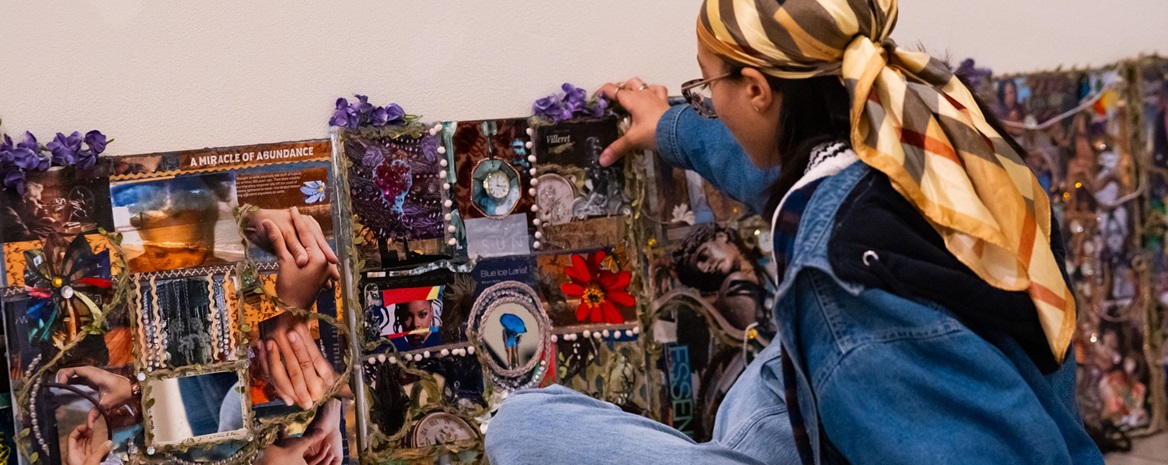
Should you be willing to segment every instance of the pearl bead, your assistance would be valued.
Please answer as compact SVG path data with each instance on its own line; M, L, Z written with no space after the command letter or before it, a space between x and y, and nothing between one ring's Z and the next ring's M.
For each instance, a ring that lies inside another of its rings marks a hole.
M537 231L534 236L535 236L536 239L541 239L543 236L542 232Z
M441 178L445 178L448 176L448 172L446 170L442 170L441 172L440 170L439 177Z
M452 246L456 246L458 243L457 239L453 238L452 238L448 240L448 245Z
M528 161L533 163L537 161L537 159L535 155L533 154L534 155L529 155L527 159L528 159Z
M640 332L640 328L638 327L634 327L632 331L633 331L634 334L639 334Z
M530 175L534 177L537 173L537 170L534 168L533 168L529 170Z
M533 147L533 143L530 141L529 141L525 143L525 147L528 149L532 149Z
M529 136L533 135L533 129L529 127L530 128L527 128L525 132Z
M474 346L471 346L467 348L467 353L471 355L475 354L475 350Z
M532 245L533 248L537 249L541 248L541 243L538 241L534 241Z
M541 224L541 220L537 218L533 220L533 224L536 226L538 226Z
M536 194L536 189L534 188L530 188L528 191L529 195L531 196L535 196Z
M440 146L437 148L437 152L440 154L444 154L446 153L446 149L444 146Z
M609 330L605 329L601 333L603 337L607 338L611 335L610 334Z
M440 352L440 356L442 357L446 357L450 355L450 351L448 349L444 349Z
M450 208L452 205L452 201L450 200L445 200L443 203L443 204L446 208Z
M558 336L554 334L552 335L551 336L551 341L553 342L557 342L558 340Z
M379 362L384 362L386 361L386 357L385 354L379 354L377 357Z
M591 335L591 331L587 330L584 330L582 334L584 338L588 339Z
M449 227L448 225L447 231L450 233L454 233L456 232L456 228L454 225L450 225Z
M444 159L441 159L439 163L441 167L447 167L448 165L448 161Z
M396 357L390 357L389 356L388 361L390 364L396 364L397 362L397 361Z
M370 356L367 361L368 364L372 365L376 364L377 360L376 357Z
M533 178L531 181L531 185L533 186L537 186L539 185L539 181L538 178Z
M537 205L532 205L531 207L531 211L536 212L540 211L539 210L539 206Z
M451 184L449 183L444 183L442 187L443 187L444 190L448 190L451 188Z

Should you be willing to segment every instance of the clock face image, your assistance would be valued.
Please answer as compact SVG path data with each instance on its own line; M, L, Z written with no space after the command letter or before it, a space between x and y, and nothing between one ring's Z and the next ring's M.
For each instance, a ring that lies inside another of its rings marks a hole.
M475 430L464 420L454 415L444 412L434 412L427 415L417 422L412 437L412 446L416 448L423 448L443 444L448 444L463 441L474 440L477 436Z
M511 214L518 204L521 197L521 181L519 173L510 164L498 159L489 159L478 162L473 171L472 195L471 201L474 207L488 217L501 218Z
M537 203L540 207L539 216L542 221L548 224L555 225L568 223L572 219L573 205L576 195L576 191L573 185L564 177L556 174L546 174L538 177Z
M484 187L488 195L493 198L498 200L505 199L511 190L511 180L501 171L493 171L489 173L484 181Z

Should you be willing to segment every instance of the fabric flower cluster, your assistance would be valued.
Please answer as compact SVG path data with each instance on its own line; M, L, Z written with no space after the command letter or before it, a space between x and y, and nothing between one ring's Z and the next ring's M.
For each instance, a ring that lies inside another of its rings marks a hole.
M354 95L359 101L351 103L346 98L338 98L333 115L329 121L330 126L343 127L350 130L354 130L363 125L378 127L397 125L405 122L405 112L399 105L393 104L383 107L374 106L368 102L368 97L363 95Z
M107 144L112 141L96 129L83 135L76 131L67 136L62 133L57 133L54 139L46 145L42 146L31 132L26 132L23 140L16 143L6 134L0 141L0 174L4 186L24 195L27 172L42 172L48 170L50 166L75 166L86 170L91 169L96 165L98 156L105 151Z
M569 83L564 83L562 87L563 93L551 95L537 100L532 106L535 116L551 120L556 123L569 120L575 117L586 117L599 118L604 116L609 108L609 101L603 97L598 97L589 101L586 91Z

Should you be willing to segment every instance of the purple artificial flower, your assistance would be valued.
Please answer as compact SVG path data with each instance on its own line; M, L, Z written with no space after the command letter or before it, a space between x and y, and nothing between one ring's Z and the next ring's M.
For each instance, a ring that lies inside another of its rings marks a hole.
M0 153L9 151L13 149L14 145L11 137L5 134L0 142Z
M562 88L565 93L565 101L574 101L585 102L587 99L587 94L585 90L574 86L569 83L563 83Z
M369 114L373 111L374 107L368 103L368 97L364 95L354 95L358 100L358 102L351 104L351 106L359 119L359 124L369 121Z
M90 170L97 164L98 153L91 149L85 149L78 152L77 151L76 166L83 170Z
M360 122L358 116L345 98L338 98L336 104L333 116L329 120L330 126L343 127L352 130L356 130Z
M44 171L48 169L50 162L48 158L40 156L40 147L35 137L30 132L26 132L25 140L17 144L15 148L10 151L10 156L14 164L23 171Z
M589 116L596 118L600 118L604 116L609 104L608 100L603 97L598 97L594 104L589 107Z
M7 172L4 177L3 182L5 186L14 190L20 195L23 196L25 191L25 186L26 180L24 171L18 169L14 169Z
M540 99L535 102L532 107L535 115L538 116L552 118L561 111L560 102L555 96L549 96Z
M384 107L386 114L386 124L399 124L404 121L405 114L404 109L399 105L394 103Z
M388 121L388 110L384 107L374 107L369 116L369 124L375 127L380 127L385 125Z
M52 163L61 166L70 166L75 164L78 153L81 149L82 137L79 132L75 131L70 135L66 136L62 133L57 133L53 141L49 142L46 147L52 154Z
M105 151L107 143L107 137L99 131L95 130L87 132L84 138L84 141L94 153L95 155L99 155Z

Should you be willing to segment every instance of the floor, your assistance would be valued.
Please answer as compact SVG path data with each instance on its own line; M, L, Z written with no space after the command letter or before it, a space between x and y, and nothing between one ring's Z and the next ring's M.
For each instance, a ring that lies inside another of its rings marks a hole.
M1168 432L1162 432L1155 436L1133 440L1133 450L1125 454L1116 453L1108 454L1105 458L1106 465L1168 465Z

